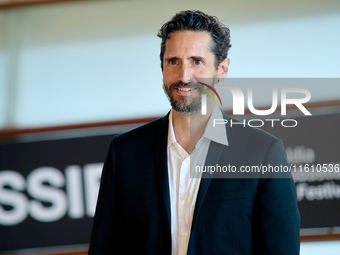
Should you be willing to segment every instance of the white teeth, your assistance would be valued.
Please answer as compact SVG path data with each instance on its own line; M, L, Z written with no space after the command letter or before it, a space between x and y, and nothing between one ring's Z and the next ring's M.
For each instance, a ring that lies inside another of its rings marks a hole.
M181 87L183 88L178 88L179 90L183 92L187 92L193 90L190 88L185 88Z

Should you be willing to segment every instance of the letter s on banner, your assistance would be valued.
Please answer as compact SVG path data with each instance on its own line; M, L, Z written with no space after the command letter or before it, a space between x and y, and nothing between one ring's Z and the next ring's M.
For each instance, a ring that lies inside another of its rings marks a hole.
M19 191L24 191L25 187L25 181L24 177L20 174L14 171L10 170L4 170L0 172L0 225L15 225L20 223L27 217L28 213L27 209L28 207L28 201L25 195ZM10 210L5 210L2 205L7 205L13 208ZM5 185L10 187L13 189L5 189Z
M67 209L67 201L66 196L64 191L58 188L64 187L65 181L64 176L61 171L55 168L51 167L40 167L30 173L27 178L27 190L30 195L34 198L41 201L32 200L30 204L30 215L37 220L43 222L50 222L58 220L63 217L66 213ZM40 201L51 203L52 205L46 208ZM45 182L51 185L44 185Z

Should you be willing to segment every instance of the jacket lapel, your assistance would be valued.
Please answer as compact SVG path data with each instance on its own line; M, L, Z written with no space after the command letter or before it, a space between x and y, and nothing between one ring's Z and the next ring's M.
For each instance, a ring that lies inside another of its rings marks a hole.
M168 127L168 123L169 112L161 121L159 126L156 132L156 137L154 145L154 152L156 169L156 173L157 173L160 186L161 193L163 200L164 204L169 225L169 229L171 229L171 221L170 204L169 181L168 174L167 153L167 149Z
M193 219L192 226L192 230L193 228L195 223L197 219L203 202L207 191L211 181L213 174L209 174L208 172L204 172L202 176L198 193L195 206ZM216 165L220 158L223 150L226 146L215 142L211 141L207 157L205 162L205 166L211 166Z
M191 230L194 226L197 220L200 210L206 194L212 179L213 175L214 174L209 174L208 172L204 172L202 177L196 201L193 218ZM212 166L216 165L219 161L223 151L225 152L230 149L230 144L227 146L211 141L205 163L205 166ZM223 113L223 111L222 110L223 118L228 120L228 124L230 120L230 119L227 115ZM226 131L228 140L229 140L228 136L229 130L229 125L226 125Z

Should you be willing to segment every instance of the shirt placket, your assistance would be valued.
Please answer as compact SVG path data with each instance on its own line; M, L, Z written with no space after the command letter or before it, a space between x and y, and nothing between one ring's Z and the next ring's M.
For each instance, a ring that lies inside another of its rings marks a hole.
M190 183L189 184L190 166L190 155L183 160L183 161L181 165L179 185L179 199L178 197L179 204L178 208L179 232L180 233L179 238L179 246L181 246L181 251L186 251L190 234L189 224L190 216L188 208L188 199L190 195L189 193L189 189Z

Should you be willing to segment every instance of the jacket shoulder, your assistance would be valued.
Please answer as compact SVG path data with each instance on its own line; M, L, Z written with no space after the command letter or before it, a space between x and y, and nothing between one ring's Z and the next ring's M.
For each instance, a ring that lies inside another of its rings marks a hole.
M227 136L228 134L228 140L230 136L231 140L233 138L237 139L238 142L243 142L249 144L249 143L264 144L270 144L276 141L281 141L280 139L266 131L263 130L259 128L253 127L248 125L244 119L244 122L237 119L232 118L226 115L223 116L229 121L227 129L228 131ZM230 124L232 123L238 123L236 124Z
M113 139L115 140L115 144L118 145L123 145L130 146L134 144L140 144L151 143L149 142L159 137L166 137L167 133L168 125L168 113L167 115L161 118L155 120L151 122L126 132L116 135Z

